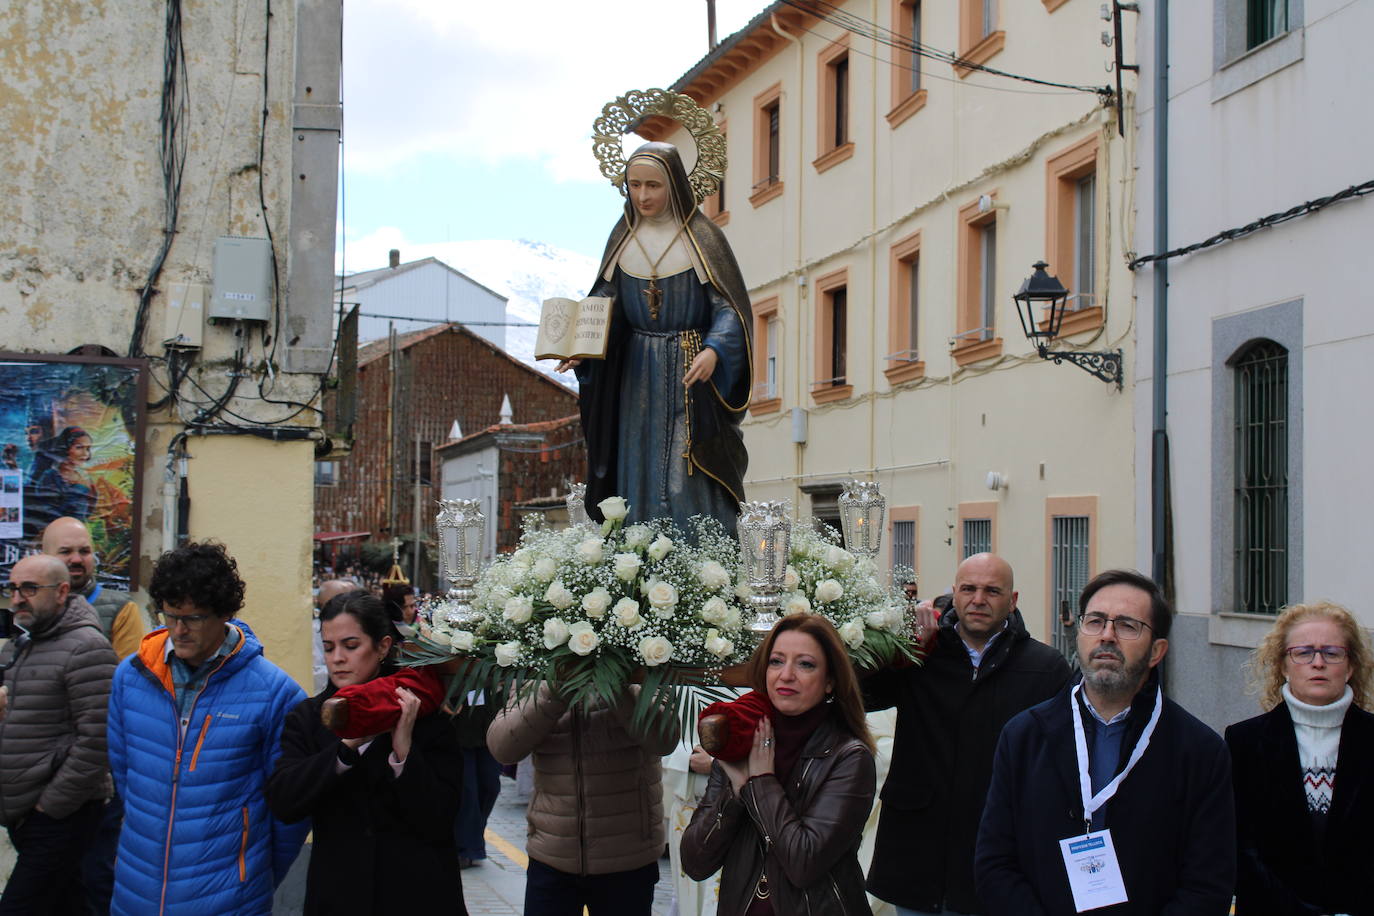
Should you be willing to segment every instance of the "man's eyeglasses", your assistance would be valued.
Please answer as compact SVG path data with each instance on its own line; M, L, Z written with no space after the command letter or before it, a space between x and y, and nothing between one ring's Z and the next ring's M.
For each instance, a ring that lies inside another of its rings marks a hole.
M10 582L0 583L0 598L9 599L16 593L26 599L35 597L40 589L57 589L61 583L42 585L31 582L16 583Z
M1102 614L1093 613L1081 616L1079 620L1079 628L1085 635L1094 636L1102 634L1105 630L1108 624L1111 624L1117 637L1124 640L1133 640L1139 638L1150 625L1127 616L1109 617Z
M1302 645L1286 648L1285 653L1294 663L1302 665L1311 664L1319 653L1325 662L1333 665L1343 663L1348 659L1348 650L1341 646L1323 646Z
M160 610L157 615L164 625L169 629L178 624L194 629L199 627L216 615L210 614L201 614L183 615L171 614Z

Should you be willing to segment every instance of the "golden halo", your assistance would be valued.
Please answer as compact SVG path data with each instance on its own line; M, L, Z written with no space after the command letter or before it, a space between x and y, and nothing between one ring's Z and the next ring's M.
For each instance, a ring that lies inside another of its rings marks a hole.
M696 145L697 155L695 164L688 178L697 204L715 192L723 178L726 166L725 139L711 116L689 96L660 89L632 90L605 105L593 125L593 150L599 162L601 173L622 191L626 166L622 146L622 136L646 118L658 115L678 122L690 133Z

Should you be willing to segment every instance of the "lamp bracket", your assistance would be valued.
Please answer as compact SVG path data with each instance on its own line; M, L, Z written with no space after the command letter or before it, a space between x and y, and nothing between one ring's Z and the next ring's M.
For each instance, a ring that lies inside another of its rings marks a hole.
M1119 392L1124 388L1123 351L1119 349L1108 351L1052 351L1042 344L1037 347L1040 358L1050 360L1057 365L1066 362L1072 363L1102 381L1115 384Z

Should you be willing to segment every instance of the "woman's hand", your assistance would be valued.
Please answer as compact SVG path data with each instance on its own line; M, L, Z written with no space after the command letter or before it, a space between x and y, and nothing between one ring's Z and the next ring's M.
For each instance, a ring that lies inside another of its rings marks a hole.
M704 347L695 357L684 377L684 385L689 386L697 382L709 380L714 372L718 362L718 357L715 350L709 347Z
M559 362L556 368L556 372L560 374L580 366L582 359L567 359Z
M414 693L403 687L397 687L395 691L400 705L400 714L396 724L391 731L392 739L392 751L397 761L404 762L407 758L410 749L413 729L420 707L420 700Z
M755 731L754 740L749 756L749 773L751 777L766 774L772 774L774 770L775 755L774 736L770 717L765 715L760 719Z
M705 751L700 745L695 745L689 759L689 768L690 772L702 775L709 775L713 760L712 756Z

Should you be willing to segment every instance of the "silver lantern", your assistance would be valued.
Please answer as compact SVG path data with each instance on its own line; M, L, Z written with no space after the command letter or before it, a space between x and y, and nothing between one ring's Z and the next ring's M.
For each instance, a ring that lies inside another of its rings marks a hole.
M566 505L570 526L576 526L590 523L590 519L585 507L586 483L573 483L566 498Z
M453 603L445 612L445 622L458 629L471 629L484 619L482 613L473 608L471 603L475 596L474 585L480 572L485 539L485 517L480 510L480 501L475 499L440 499L436 522L445 574L450 586L446 597Z
M755 617L747 629L761 637L771 631L778 619L778 607L790 554L791 506L788 500L750 501L742 503L738 526L742 562L750 590L749 604L755 612Z
M842 493L837 500L840 511L842 528L847 549L857 556L874 560L880 549L886 502L875 481L850 480L845 485Z

